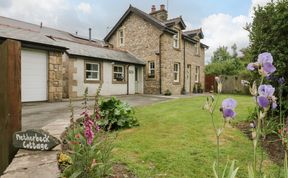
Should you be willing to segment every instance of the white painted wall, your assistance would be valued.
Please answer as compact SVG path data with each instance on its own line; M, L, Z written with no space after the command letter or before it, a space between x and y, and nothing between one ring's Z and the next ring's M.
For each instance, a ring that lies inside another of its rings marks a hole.
M127 83L123 84L112 84L112 63L110 62L103 62L103 73L102 71L103 77L103 83L100 95L118 95L127 94ZM73 86L72 89L73 91L77 92L77 96L79 97L83 96L86 87L88 87L88 95L91 96L95 96L97 88L99 87L99 83L85 83L84 80L84 60L80 58L79 58L74 61L74 67L77 68L77 73L73 74L73 79L78 81L77 82L77 86ZM134 65L130 65L129 67L128 74L130 70L129 79L129 94L135 94L135 67ZM142 80L142 94L143 92L143 78ZM140 75L143 77L143 74ZM141 71L143 72L143 68Z

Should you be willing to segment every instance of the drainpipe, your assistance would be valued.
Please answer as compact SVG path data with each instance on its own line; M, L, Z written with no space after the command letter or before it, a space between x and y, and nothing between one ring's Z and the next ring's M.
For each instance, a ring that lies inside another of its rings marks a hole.
M184 70L183 83L183 87L184 89L182 94L185 94L186 92L185 85L186 71L186 58L185 51L186 53L185 46L186 48L185 44L185 40L183 38L183 43L184 43L183 47L184 59L184 65L183 72Z
M129 95L129 68L130 64L128 64L127 69L127 95Z
M161 42L161 37L163 36L164 32L162 32L159 37L159 80L160 90L160 94L162 94L162 65L161 58L162 60L161 56L162 57L161 49L162 51L161 47L162 49Z

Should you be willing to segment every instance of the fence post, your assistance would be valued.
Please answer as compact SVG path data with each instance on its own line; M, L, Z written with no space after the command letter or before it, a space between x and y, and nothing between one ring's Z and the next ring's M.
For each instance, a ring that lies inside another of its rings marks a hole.
M13 40L7 39L0 47L0 144L0 175L1 175L17 151L12 145L12 136L14 132L21 130L21 46L20 42Z

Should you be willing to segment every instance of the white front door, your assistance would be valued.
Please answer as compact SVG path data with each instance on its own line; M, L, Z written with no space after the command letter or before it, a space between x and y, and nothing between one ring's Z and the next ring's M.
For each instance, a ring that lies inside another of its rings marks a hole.
M45 101L49 98L47 97L48 93L47 90L48 88L47 82L48 76L47 72L48 64L48 56L46 51L34 50L30 50L26 49L21 51L21 90L22 102L41 101Z
M191 93L191 66L189 63L187 66L186 76L185 87L186 92Z

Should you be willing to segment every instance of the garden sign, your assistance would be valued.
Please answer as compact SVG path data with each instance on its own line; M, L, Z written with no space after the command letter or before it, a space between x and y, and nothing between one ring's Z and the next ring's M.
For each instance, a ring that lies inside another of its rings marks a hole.
M60 144L60 141L56 138L51 135L47 132L43 130L40 129L40 130L31 129L31 130L22 131L14 133L13 138L13 146L17 148L32 150L34 150L47 151L52 149L56 146Z

